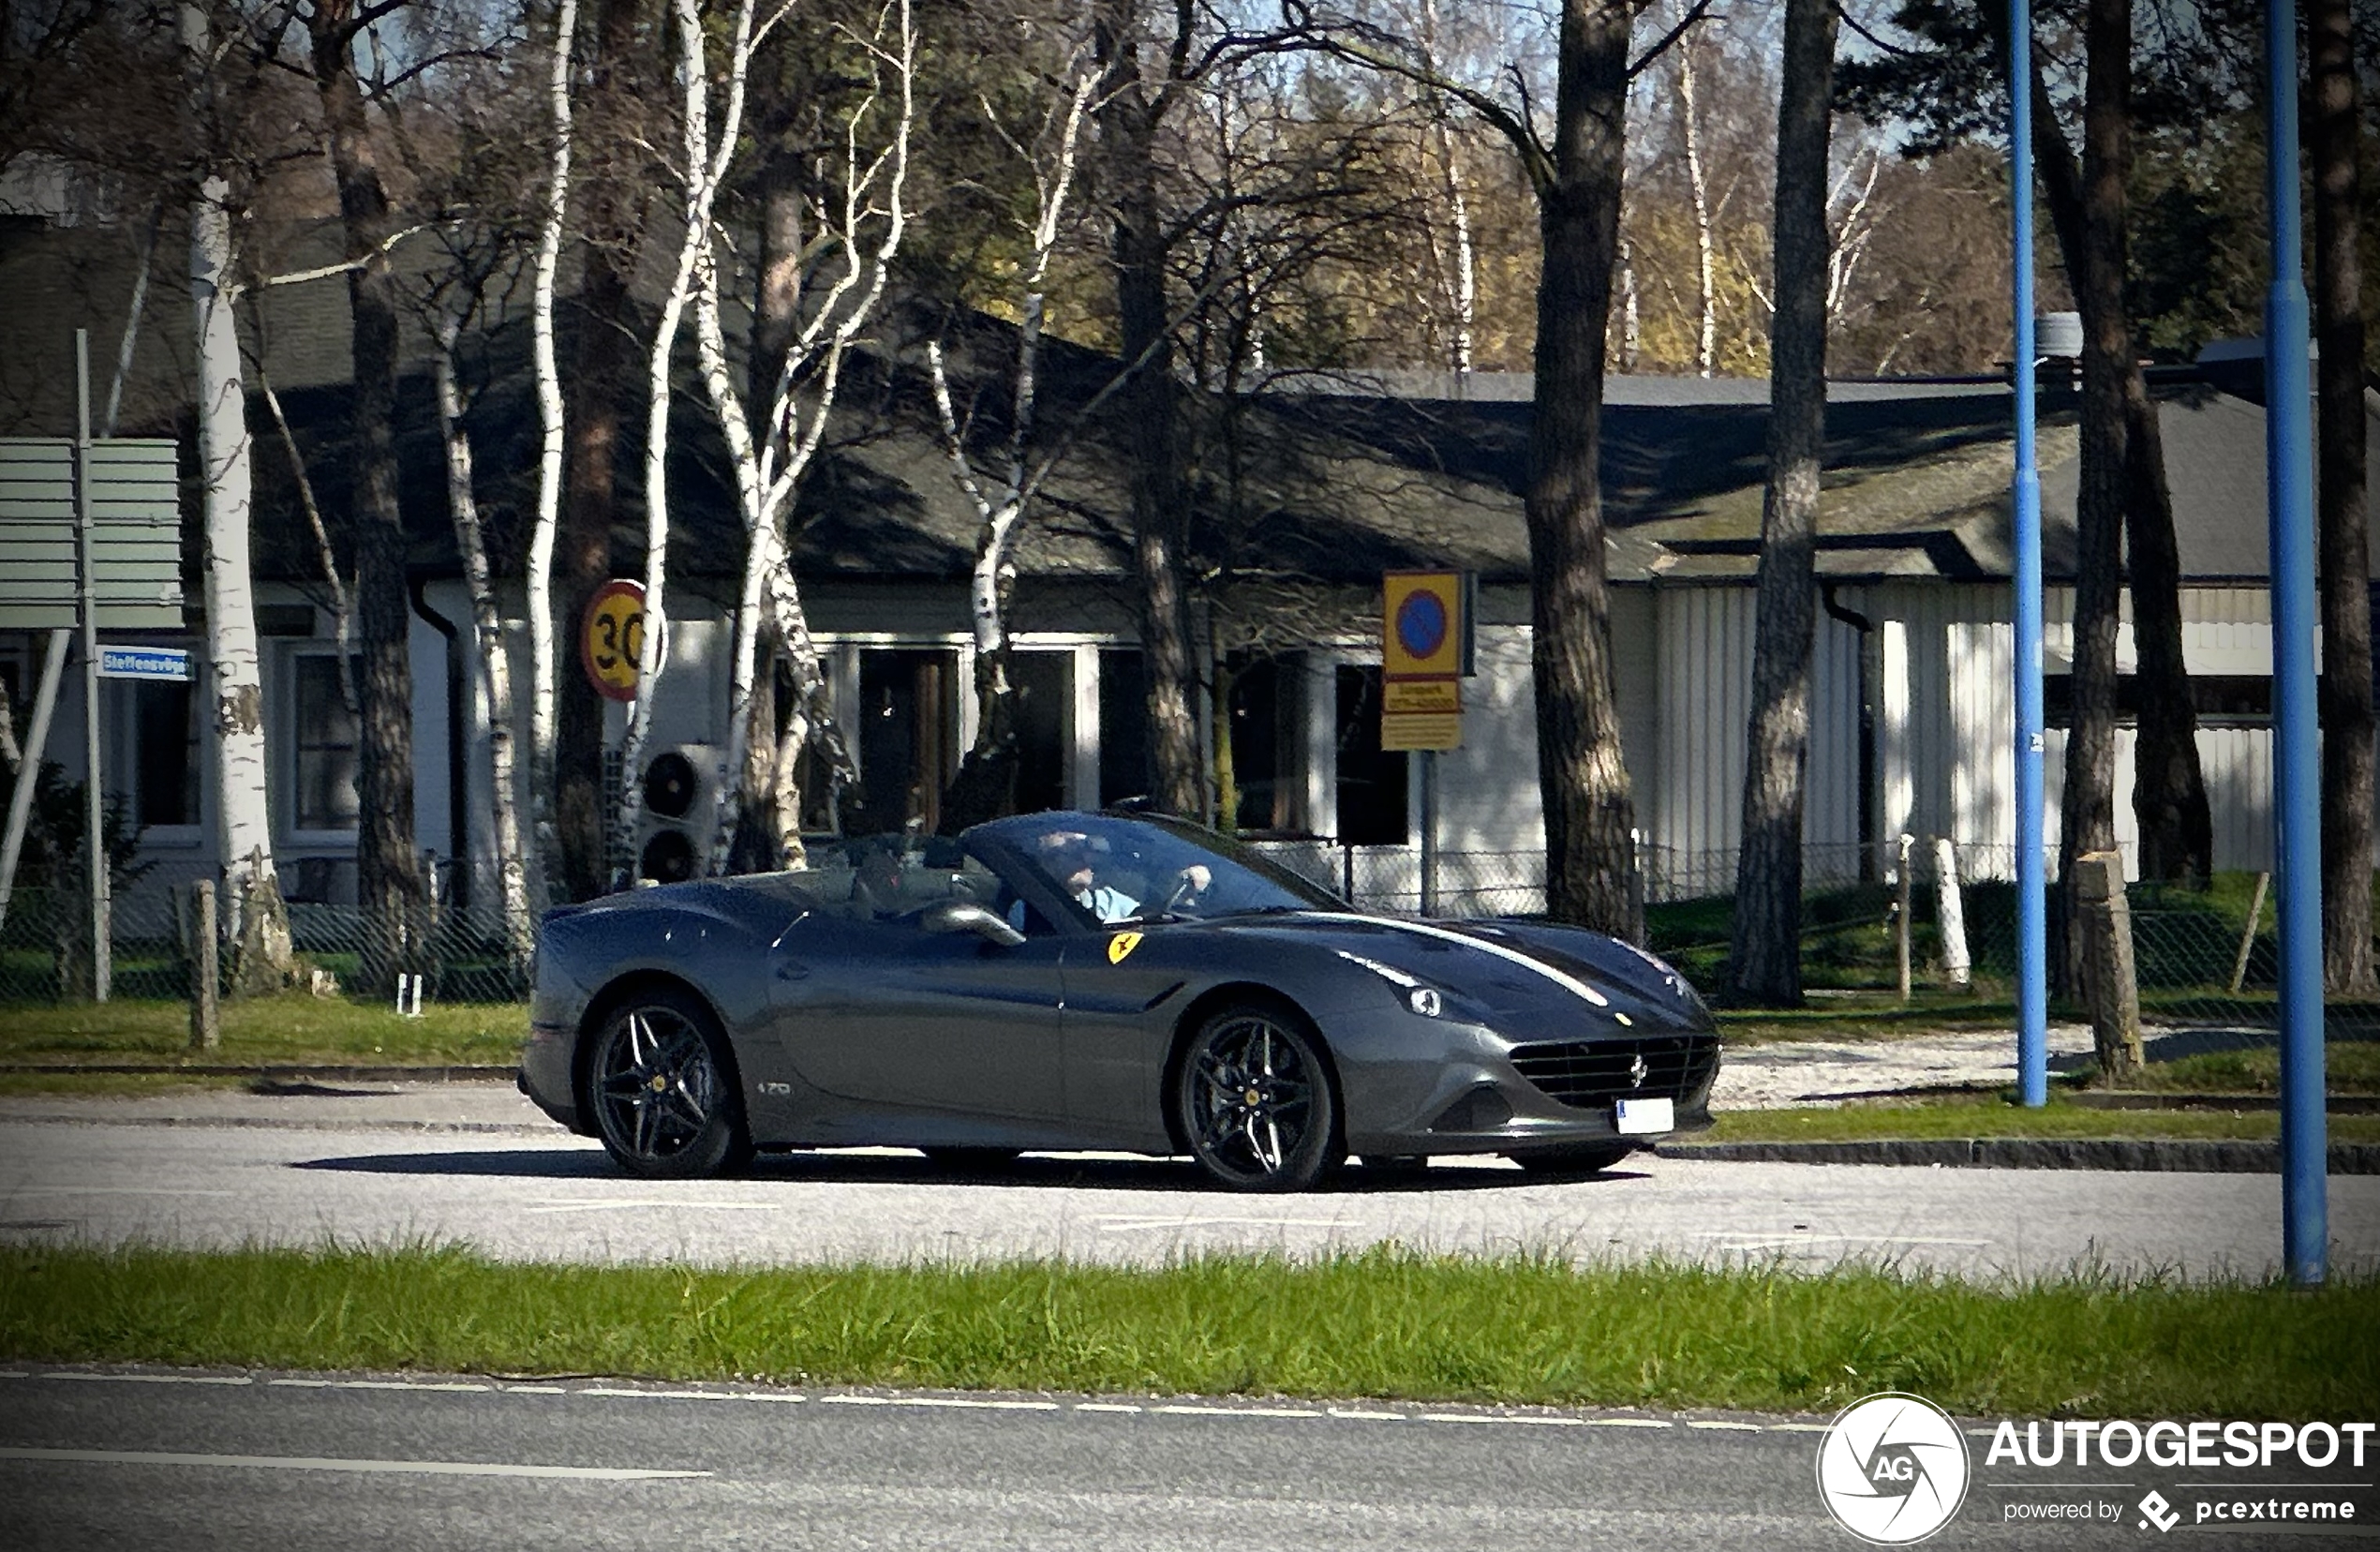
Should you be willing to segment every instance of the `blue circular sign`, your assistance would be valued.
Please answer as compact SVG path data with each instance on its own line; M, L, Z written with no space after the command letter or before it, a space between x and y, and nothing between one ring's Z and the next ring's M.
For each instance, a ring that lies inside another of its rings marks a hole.
M1398 642L1406 652L1418 659L1426 659L1439 651L1447 638L1449 623L1447 605L1435 592L1417 590L1406 595L1398 607L1394 622Z

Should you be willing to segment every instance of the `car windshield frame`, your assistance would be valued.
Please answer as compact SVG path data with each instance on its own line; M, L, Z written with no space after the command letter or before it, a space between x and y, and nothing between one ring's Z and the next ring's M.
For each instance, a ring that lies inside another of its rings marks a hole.
M1341 911L1347 907L1336 895L1235 839L1169 816L1056 811L993 820L969 830L961 839L968 848L1006 876L1021 893L1028 885L1063 909L1078 930L1097 931L1169 919L1214 919L1300 911ZM1212 877L1200 895L1214 903L1207 909L1168 910L1166 898L1134 898L1132 911L1107 918L1080 902L1042 858L1066 843L1058 837L1078 837L1090 843L1096 869L1098 857L1161 859L1168 879L1192 863L1206 866Z

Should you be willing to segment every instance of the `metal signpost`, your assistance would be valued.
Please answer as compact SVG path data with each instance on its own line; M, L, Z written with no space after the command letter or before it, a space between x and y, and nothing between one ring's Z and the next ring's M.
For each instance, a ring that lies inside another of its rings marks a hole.
M2016 725L2014 731L2016 826L2017 964L2017 1064L2022 1104L2037 1108L2046 1104L2046 981L2043 665L2044 619L2040 503L2035 432L2037 411L2033 230L2033 180L2030 0L2011 0L2009 15L2013 217L2015 445L2012 500Z
M81 634L85 717L85 850L91 903L94 994L102 1001L110 994L109 873L104 844L104 797L97 682L106 677L187 678L187 653L143 648L128 652L120 674L107 667L97 636L101 630L179 631L184 627L177 450L171 440L99 440L91 436L87 334L77 331L77 434L71 439L0 439L0 617L13 628L48 632L49 648L24 749L25 761L0 839L0 920L5 915L70 642Z
M1380 741L1383 752L1408 751L1421 753L1421 912L1434 916L1437 905L1437 754L1461 747L1463 726L1461 679L1475 672L1473 624L1476 581L1470 574L1449 572L1390 572L1383 577L1383 672Z
M2267 10L2268 189L2272 275L2264 311L2269 557L2274 664L2274 730L2283 1253L2288 1277L2300 1286L2319 1285L2327 1272L2327 1141L2320 883L2319 739L2316 711L2316 615L2310 431L2309 304L2302 271L2298 118L2297 7L2294 0L2271 0Z

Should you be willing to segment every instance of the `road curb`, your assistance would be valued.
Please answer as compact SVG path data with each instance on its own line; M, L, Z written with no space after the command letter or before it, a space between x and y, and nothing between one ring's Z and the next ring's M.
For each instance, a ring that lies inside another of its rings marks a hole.
M1658 1144L1656 1157L1684 1160L1883 1165L1887 1166L2169 1172L2277 1173L2280 1168L2280 1144L2271 1141L2077 1139L1880 1139L1849 1142L1695 1142ZM2380 1174L2380 1144L2335 1143L2328 1148L2328 1173L2341 1175Z

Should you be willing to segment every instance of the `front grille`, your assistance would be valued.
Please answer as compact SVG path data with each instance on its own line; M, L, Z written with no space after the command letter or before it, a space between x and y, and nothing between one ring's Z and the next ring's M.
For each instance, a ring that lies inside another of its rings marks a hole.
M1668 1097L1680 1100L1708 1080L1717 1067L1719 1052L1718 1037L1708 1032L1587 1041L1538 1043L1516 1047L1509 1058L1523 1076L1542 1092L1561 1104L1583 1109L1601 1108L1621 1097ZM1646 1068L1641 1083L1632 1080L1632 1069L1641 1055Z

